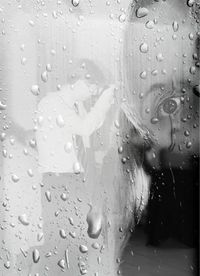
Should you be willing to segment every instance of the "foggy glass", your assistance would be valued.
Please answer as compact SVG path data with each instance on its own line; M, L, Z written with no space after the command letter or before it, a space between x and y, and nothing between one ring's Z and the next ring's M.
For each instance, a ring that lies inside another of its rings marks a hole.
M71 275L92 275L99 276L112 275L129 275L126 266L126 251L134 259L134 245L128 239L134 236L137 225L144 225L151 245L156 246L164 240L161 233L168 223L161 218L168 218L174 220L185 214L182 209L189 208L199 200L193 194L198 191L199 125L200 68L199 53L199 13L200 5L199 1L145 0L132 1L126 0L112 0L108 1L94 0L22 0L10 1L0 0L0 92L1 134L0 223L0 275ZM180 241L193 247L196 240L196 225L185 234L182 229L192 222L186 218L176 222L180 231ZM143 264L136 264L138 275L142 270ZM176 218L170 216L173 212L178 214ZM158 271L158 275L166 275Z

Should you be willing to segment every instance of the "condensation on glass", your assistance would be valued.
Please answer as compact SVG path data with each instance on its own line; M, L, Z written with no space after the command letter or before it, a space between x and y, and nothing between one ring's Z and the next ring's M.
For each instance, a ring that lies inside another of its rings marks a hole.
M199 19L195 9L198 4L194 1L152 1L137 1L132 3L128 0L104 1L94 0L0 1L0 74L1 146L0 257L1 275L92 275L99 276L121 274L119 269L123 249L148 200L150 175L145 172L142 165L143 159L136 148L150 149L148 157L155 166L159 166L156 154L163 148L174 154L180 153L185 161L178 166L186 166L190 155L198 152L198 140L199 60L199 52L197 45ZM180 17L175 13L180 10ZM175 10L171 13L172 5Z

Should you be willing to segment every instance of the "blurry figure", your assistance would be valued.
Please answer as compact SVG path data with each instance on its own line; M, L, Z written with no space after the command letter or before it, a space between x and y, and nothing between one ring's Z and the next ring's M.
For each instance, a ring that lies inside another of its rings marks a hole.
M39 154L39 164L41 168L40 170L42 173L46 172L63 173L67 172L72 173L79 173L85 171L78 159L75 152L77 151L78 146L76 143L76 135L80 136L85 144L85 147L90 147L89 139L92 134L102 125L111 106L114 101L114 86L104 91L103 94L92 108L91 112L87 112L84 106L84 101L85 101L97 92L97 88L89 88L84 81L80 80L71 86L65 86L61 88L61 90L56 93L52 93L43 99L39 104L38 119L37 117L38 125L38 133L37 137Z
M100 97L98 91L103 89L90 84L85 79L77 81L70 86L64 86L57 92L51 93L39 103L37 115L37 130L36 135L38 147L40 171L43 175L43 213L46 245L42 249L48 251L57 246L62 253L64 249L57 232L61 231L65 233L63 239L67 234L64 229L68 228L68 219L73 218L73 223L70 227L69 238L74 238L78 235L80 244L69 240L67 248L70 253L71 264L68 269L70 275L83 270L75 265L81 243L84 243L87 249L93 238L106 247L101 254L102 266L99 270L97 265L98 255L94 252L88 252L88 259L83 268L93 272L98 271L99 275L106 273L111 276L118 267L114 260L120 257L128 235L128 227L134 224L133 213L138 219L148 199L148 184L149 180L139 165L138 169L130 146L125 144L122 150L126 154L130 153L129 161L119 161L117 145L113 143L115 134L114 120L120 115L125 124L125 115L118 113L116 104L112 107L114 103L114 87L104 89ZM53 273L58 273L51 258L50 266ZM74 217L74 209L80 216L78 222ZM122 126L122 131L130 131L127 126ZM80 198L81 210L75 203ZM83 227L79 228L73 226L81 223ZM122 166L127 167L125 176ZM55 218L55 204L58 212ZM65 201L69 202L66 210ZM114 194L113 200L109 197ZM97 98L94 102L93 97ZM87 67L87 60L85 66Z
M11 215L6 215L7 210L3 212L2 229L6 238L2 242L2 246L6 252L3 256L3 274L8 275L26 275L30 274L59 275L66 273L67 275L90 274L102 276L115 274L119 268L123 249L148 200L148 189L149 177L145 174L141 164L137 164L131 142L133 129L141 138L146 137L146 129L142 127L135 116L129 113L124 97L123 66L123 38L127 20L129 1L113 1L110 11L109 4L96 0L91 2L83 1L23 1L10 3L2 0L0 12L4 15L2 33L5 38L2 42L7 55L2 64L6 63L2 84L5 79L6 101L2 98L2 110L6 102L13 129L12 135L19 140L11 168L7 162L2 161L4 169L5 179L4 187L9 186L9 191L3 194L3 201L10 197L12 202ZM27 150L22 148L28 143L32 149L30 161L26 159ZM10 232L6 225L10 223L9 216L18 222L15 226L11 220L12 234L8 240ZM9 174L13 176L15 189L10 185ZM23 181L17 178L25 174ZM42 207L40 199L40 187L42 196Z

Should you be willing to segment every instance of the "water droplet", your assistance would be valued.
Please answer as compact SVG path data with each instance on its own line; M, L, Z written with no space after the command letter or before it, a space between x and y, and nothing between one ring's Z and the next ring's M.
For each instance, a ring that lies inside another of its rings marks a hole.
M193 93L198 97L200 97L200 85L197 85L193 87Z
M74 232L69 232L69 234L72 238L76 238L76 233Z
M57 11L53 11L52 13L52 17L56 19L58 18L58 14Z
M45 192L45 195L49 203L50 201L51 203L51 192L49 190Z
M41 126L44 120L43 116L39 116L37 119L38 126L39 124Z
M29 21L29 25L33 27L34 26L34 22L35 21L31 20Z
M62 49L64 50L62 51L66 51L67 49L66 45L63 45Z
M46 67L47 72L51 72L52 71L52 67L51 64L47 64Z
M190 73L194 75L196 72L196 67L195 66L191 66L190 69Z
M65 122L62 115L60 114L59 114L56 119L56 122L59 127L64 127L65 123Z
M10 144L13 145L14 145L15 141L15 140L12 136L10 139Z
M50 252L46 253L45 257L47 257L47 258L52 256L52 254L53 253Z
M145 111L145 113L149 114L150 112L150 108L146 108Z
M31 139L29 142L29 145L33 148L37 147L36 146L36 140L35 139Z
M25 226L29 225L28 219L26 214L21 214L23 215L18 216L18 220Z
M189 38L190 40L194 40L194 34L193 33L189 33Z
M144 98L144 93L142 92L140 93L139 94L139 98L142 99Z
M68 219L70 224L73 226L74 224L73 218L69 217L71 218Z
M75 162L73 166L74 173L76 174L80 174L81 170L81 167L79 162Z
M188 149L192 147L192 142L190 141L189 140L186 144L186 148L188 148Z
M154 70L150 73L154 76L156 76L158 74L158 70L156 69Z
M0 136L0 140L3 142L4 141L6 137L6 133L4 132L2 132Z
M56 55L56 51L54 49L50 49L52 50L50 51L52 56L55 56Z
M65 239L66 237L66 233L64 229L60 229L59 233L61 237L61 238Z
M155 117L154 117L151 119L151 123L154 124L158 123L159 121L159 119Z
M126 18L126 14L124 13L123 13L119 16L119 20L121 23L125 22Z
M41 78L43 82L47 82L48 80L48 73L49 72L45 71L41 74Z
M172 24L172 25L174 32L177 32L179 28L179 25L177 21L174 21Z
M89 237L93 239L97 239L99 236L101 232L102 228L102 216L100 212L92 209L92 207L91 207L87 215L87 216L86 220L88 224L88 228L87 232Z
M114 124L116 128L119 128L120 126L119 122L117 121L119 120L115 120Z
M71 142L67 142L65 146L64 147L65 151L68 153L70 153L72 149L72 143Z
M65 268L65 261L66 260L62 259L58 261L58 265L63 269Z
M140 77L143 79L146 79L147 77L147 73L148 72L144 71L140 73Z
M188 6L191 7L194 5L195 1L196 0L188 0L187 3Z
M146 44L148 43L142 43L140 46L140 51L143 53L147 53L149 49L148 45Z
M118 153L121 154L123 151L123 147L121 145L118 149Z
M72 4L75 8L76 7L79 5L80 1L81 0L72 0Z
M41 232L42 233L38 233L37 238L38 241L41 241L43 238L44 234Z
M40 258L40 254L38 250L36 249L34 249L32 255L34 263L38 263L38 262Z
M7 261L4 263L4 267L7 269L11 268L10 267L10 261Z
M24 51L25 47L25 45L23 43L20 47L21 51Z
M28 169L27 172L27 173L30 177L34 177L32 176L34 175L32 169Z
M21 64L24 65L26 64L27 60L25 57L22 57L21 60Z
M127 160L126 156L125 158L124 156L121 160L122 163L125 164Z
M97 249L101 248L100 247L99 243L96 242L92 244L92 248Z
M86 264L82 261L78 264L80 270L80 274L83 275L87 274Z
M7 150L5 149L3 149L2 153L3 157L5 157L6 159L7 155Z
M68 250L69 249L65 250L65 258L67 267L69 270L69 259Z
M157 61L161 62L161 60L162 62L164 58L162 53L159 53L156 57Z
M7 106L8 105L4 104L0 101L0 111L5 110Z
M66 193L62 193L61 196L60 196L63 201L66 201L67 199L67 194Z
M187 130L186 131L185 129L184 134L187 138L190 134L191 133Z
M172 37L173 40L176 40L177 39L177 35L175 34L173 34Z
M15 174L13 174L12 177L12 181L16 183L19 181L19 177Z
M154 23L151 19L150 21L147 21L145 25L147 27L145 28L152 29L153 29L154 25Z
M139 19L140 18L144 17L148 15L149 11L147 8L141 7L136 10L136 15Z
M101 257L99 255L97 259L99 266L101 263Z
M83 245L81 245L80 244L79 249L81 253L85 253L89 251L88 250L87 246Z

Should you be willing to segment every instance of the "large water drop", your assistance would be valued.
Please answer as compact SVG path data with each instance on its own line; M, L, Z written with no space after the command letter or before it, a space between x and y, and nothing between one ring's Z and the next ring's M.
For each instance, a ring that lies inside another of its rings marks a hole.
M191 7L194 5L195 1L196 0L188 0L187 3L188 6Z
M49 190L45 192L45 195L48 201L51 202L51 192Z
M97 239L99 236L101 232L102 228L102 215L99 211L93 210L93 208L91 207L87 215L87 219L86 220L88 224L88 232L87 230L88 235L90 238Z
M172 24L172 25L174 32L177 32L179 28L179 23L178 25L177 21L174 21Z
M41 74L41 78L43 82L47 82L48 80L48 75L47 71L45 71Z
M141 7L136 10L136 15L139 19L140 18L144 17L148 15L149 11L147 8Z
M33 252L32 256L33 258L34 263L38 263L38 262L40 258L40 254L38 250L36 249L34 249Z
M147 53L149 49L148 45L146 44L148 43L142 43L140 46L140 51L143 53Z
M26 214L21 214L23 215L18 216L18 220L25 226L28 226L29 224L29 222Z
M19 181L19 177L15 174L13 174L12 177L12 181L16 183Z
M81 253L85 253L89 251L88 250L87 246L83 245L81 245L80 244L79 249Z
M63 269L65 268L65 261L66 260L62 259L58 261L58 265Z
M80 1L81 0L72 0L71 2L74 7L77 7L79 5Z

